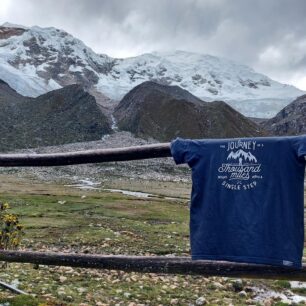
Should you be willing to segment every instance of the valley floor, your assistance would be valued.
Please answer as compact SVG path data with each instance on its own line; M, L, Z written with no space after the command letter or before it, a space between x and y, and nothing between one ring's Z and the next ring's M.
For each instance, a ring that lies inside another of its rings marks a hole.
M108 178L103 181L85 179L72 181L63 179L59 182L43 181L23 172L19 173L0 175L0 201L9 201L13 212L18 214L25 227L25 235L21 248L43 251L56 251L113 254L156 255L172 255L189 256L188 202L190 190L190 182L180 181L166 181ZM268 305L303 304L306 299L306 288L295 282L238 279L174 275L130 273L115 271L61 267L34 266L29 264L12 264L0 270L0 280L10 283L31 294L31 296L17 296L6 290L0 288L0 304L7 305L162 305L258 305Z

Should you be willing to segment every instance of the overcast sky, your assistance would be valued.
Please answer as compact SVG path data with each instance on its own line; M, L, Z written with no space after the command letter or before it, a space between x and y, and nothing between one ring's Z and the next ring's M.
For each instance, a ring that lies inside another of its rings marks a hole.
M225 57L246 64L263 73L277 80L292 84L306 91L306 0L60 0L0 0L0 25L6 21L28 26L37 25L44 27L51 26L63 29L82 40L96 52L107 54L114 57L124 57L133 56L152 51L160 51L183 50Z

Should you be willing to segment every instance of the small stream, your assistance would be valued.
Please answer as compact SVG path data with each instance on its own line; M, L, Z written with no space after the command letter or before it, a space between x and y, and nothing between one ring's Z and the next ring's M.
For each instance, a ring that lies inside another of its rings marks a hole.
M111 120L112 124L111 125L111 129L115 132L117 132L119 130L116 119L115 118L112 113L111 115Z
M73 184L67 184L63 186L65 186L79 189L84 190L88 190L105 191L109 192L118 193L139 198L160 198L168 200L178 200L178 198L165 196L161 196L157 194L153 194L144 192L127 190L121 189L103 188L103 186L101 186L101 182L96 182L92 181L87 178L83 179L77 180L77 182Z
M119 130L116 119L113 115L112 113L111 115L111 130L114 132L118 132ZM101 140L105 140L111 136L111 134L106 134L102 136L101 139Z
M117 193L121 193L125 195L137 197L144 198L148 198L155 197L157 196L149 193L139 192L138 192L126 190L118 189L101 189L103 190L112 192Z

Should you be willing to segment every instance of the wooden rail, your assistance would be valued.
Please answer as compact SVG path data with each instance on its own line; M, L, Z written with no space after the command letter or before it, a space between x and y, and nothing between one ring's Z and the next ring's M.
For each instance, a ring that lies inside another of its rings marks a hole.
M67 266L76 267L101 269L122 270L128 272L154 273L181 274L211 276L240 277L241 278L280 279L306 281L306 268L304 265L302 269L297 269L257 264L237 263L221 261L209 261L199 260L193 261L188 257L143 256L99 255L56 253L50 253L22 251L0 251L0 261L28 263L47 265Z
M98 163L120 161L125 161L156 158L167 157L171 157L170 143L158 143L160 144L155 144L122 148L92 150L61 153L35 154L0 154L0 167L25 167L32 166L30 167L51 166L60 166L77 164Z

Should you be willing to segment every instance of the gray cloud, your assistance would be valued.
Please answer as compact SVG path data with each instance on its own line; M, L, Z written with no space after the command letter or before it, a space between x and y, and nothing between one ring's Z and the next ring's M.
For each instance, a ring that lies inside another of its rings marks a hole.
M2 8L0 3L0 22L8 21L28 25L53 26L64 29L82 40L96 51L116 57L130 56L155 50L170 50L179 49L227 57L248 65L276 79L301 85L301 81L304 77L306 90L306 20L305 16L306 8L306 0L164 0L65 0L61 1L47 0L0 0L5 4Z

